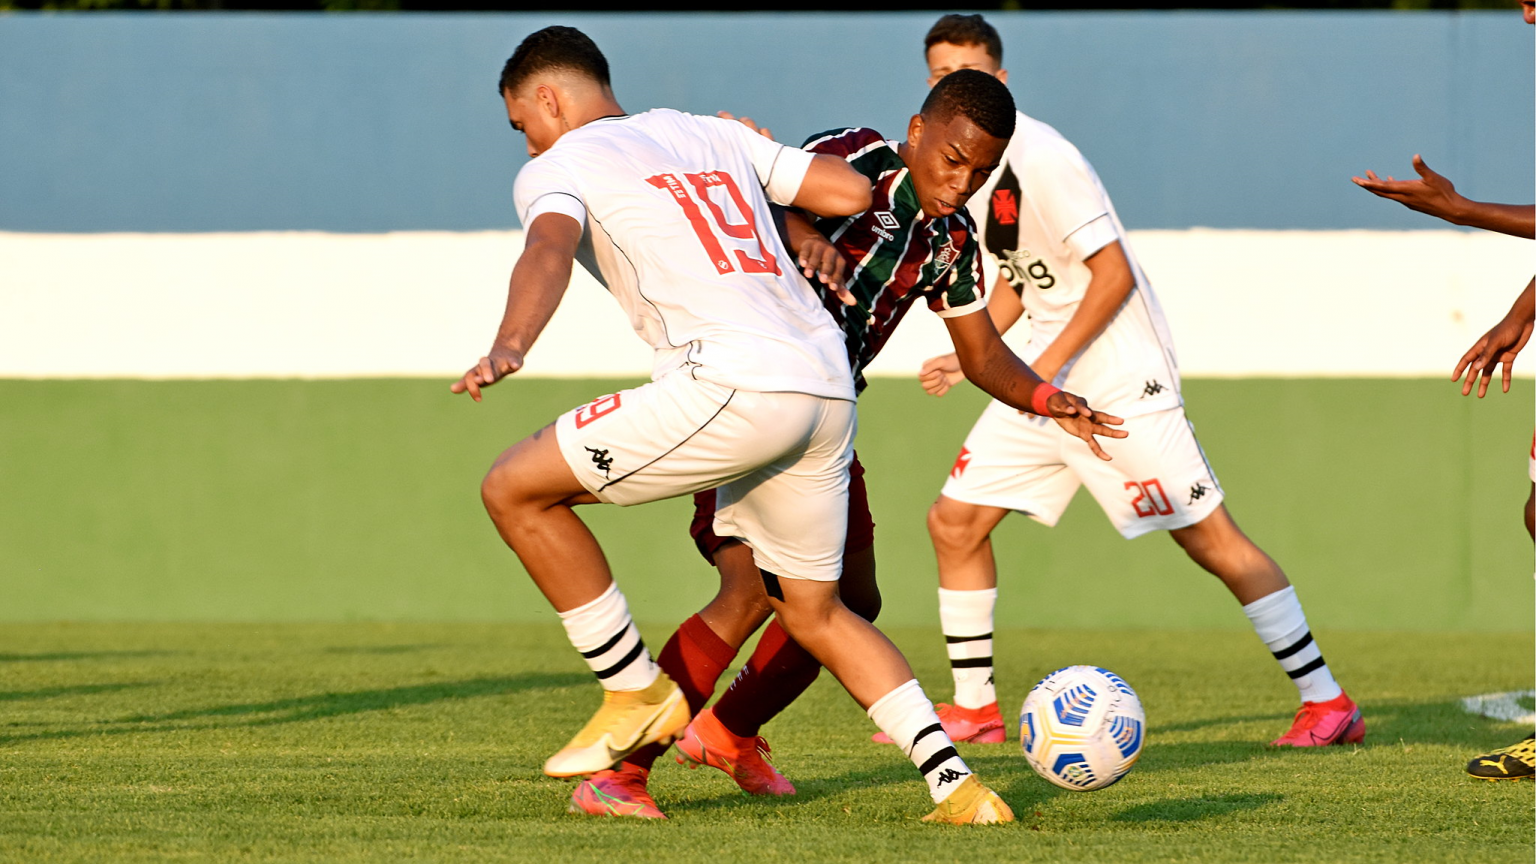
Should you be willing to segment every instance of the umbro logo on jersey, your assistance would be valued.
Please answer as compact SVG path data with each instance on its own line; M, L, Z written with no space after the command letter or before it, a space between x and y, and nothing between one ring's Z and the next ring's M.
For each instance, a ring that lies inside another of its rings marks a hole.
M608 476L614 460L609 455L609 450L586 447L585 449L592 454L592 460L597 469L603 471L605 476Z
M888 230L893 231L900 227L900 223L890 211L878 211L875 215L876 219L882 227Z
M1209 487L1205 486L1202 482L1196 482L1191 488L1188 504L1192 505L1209 491Z
M945 783L957 781L968 775L968 772L962 772L952 768L947 768L939 775L935 786L943 786Z
M1018 213L1018 202L1012 189L998 189L993 192L991 202L993 215L999 225L1013 225L1017 223Z
M1146 382L1143 393L1143 397L1154 396L1164 391L1166 387L1156 380Z

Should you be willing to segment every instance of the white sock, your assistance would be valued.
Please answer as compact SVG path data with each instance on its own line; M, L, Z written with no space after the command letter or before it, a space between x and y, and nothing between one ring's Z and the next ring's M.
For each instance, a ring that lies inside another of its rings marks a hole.
M959 787L961 781L972 773L958 754L943 728L930 700L925 695L916 679L912 679L883 696L868 709L868 714L878 727L905 751L927 781L933 802L939 803Z
M993 653L992 642L997 589L969 590L952 590L939 588L939 612L955 685L954 702L957 706L970 709L982 708L997 701L993 673Z
M605 690L638 690L650 686L658 677L660 670L651 658L629 613L625 599L615 583L595 600L566 612L558 613L572 644L584 657Z
M1326 702L1343 693L1322 657L1320 649L1314 641L1293 586L1289 586L1242 607L1258 635L1296 685L1304 702Z

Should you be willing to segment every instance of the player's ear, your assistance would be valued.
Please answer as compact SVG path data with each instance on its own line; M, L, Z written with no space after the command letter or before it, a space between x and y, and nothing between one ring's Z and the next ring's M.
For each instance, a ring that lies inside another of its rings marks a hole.
M535 92L535 99L540 109L546 113L552 118L559 118L562 112L558 94L553 88L545 84L539 84Z
M921 114L913 115L909 123L907 140L909 147L918 148L924 126L923 119Z
M999 69L995 76L1000 82L1006 85L1008 78L1008 73L1006 69Z

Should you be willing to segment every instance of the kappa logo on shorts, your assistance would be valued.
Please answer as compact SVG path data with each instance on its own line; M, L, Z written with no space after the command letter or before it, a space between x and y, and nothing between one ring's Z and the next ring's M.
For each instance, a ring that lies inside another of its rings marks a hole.
M613 412L621 407L621 394L613 394L600 397L589 404L577 409L574 420L577 429L581 429L600 418Z
M957 479L961 477L968 466L971 456L970 451L963 446L950 472L951 477Z
M945 783L957 781L968 775L968 772L962 772L952 768L947 768L939 775L935 786L943 786Z
M1197 481L1191 488L1188 504L1192 505L1210 491L1208 487L1202 482Z
M1164 391L1166 387L1156 380L1146 382L1143 393L1143 398L1156 395Z
M606 477L610 477L610 470L614 460L609 455L609 450L586 447L585 449L592 454L592 460L597 469L603 471Z

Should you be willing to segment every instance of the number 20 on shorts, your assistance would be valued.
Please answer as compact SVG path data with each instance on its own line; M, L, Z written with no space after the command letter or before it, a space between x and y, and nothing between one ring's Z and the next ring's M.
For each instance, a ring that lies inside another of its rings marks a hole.
M740 240L755 240L762 258L755 258L742 249L733 249L736 263L744 273L768 273L782 275L776 256L770 250L758 229L752 209L748 205L733 177L724 171L683 174L697 196L698 202L676 175L668 173L647 178L647 182L670 193L673 200L680 206L718 273L722 276L735 270L715 232L715 228L728 237ZM744 223L732 224L726 213L710 196L709 190L717 187L725 190ZM705 217L699 206L700 201L709 209L714 225Z
M1155 478L1139 482L1129 481L1124 484L1125 489L1132 490L1136 493L1131 503L1137 516L1141 518L1173 515L1174 508L1165 492L1159 479Z

